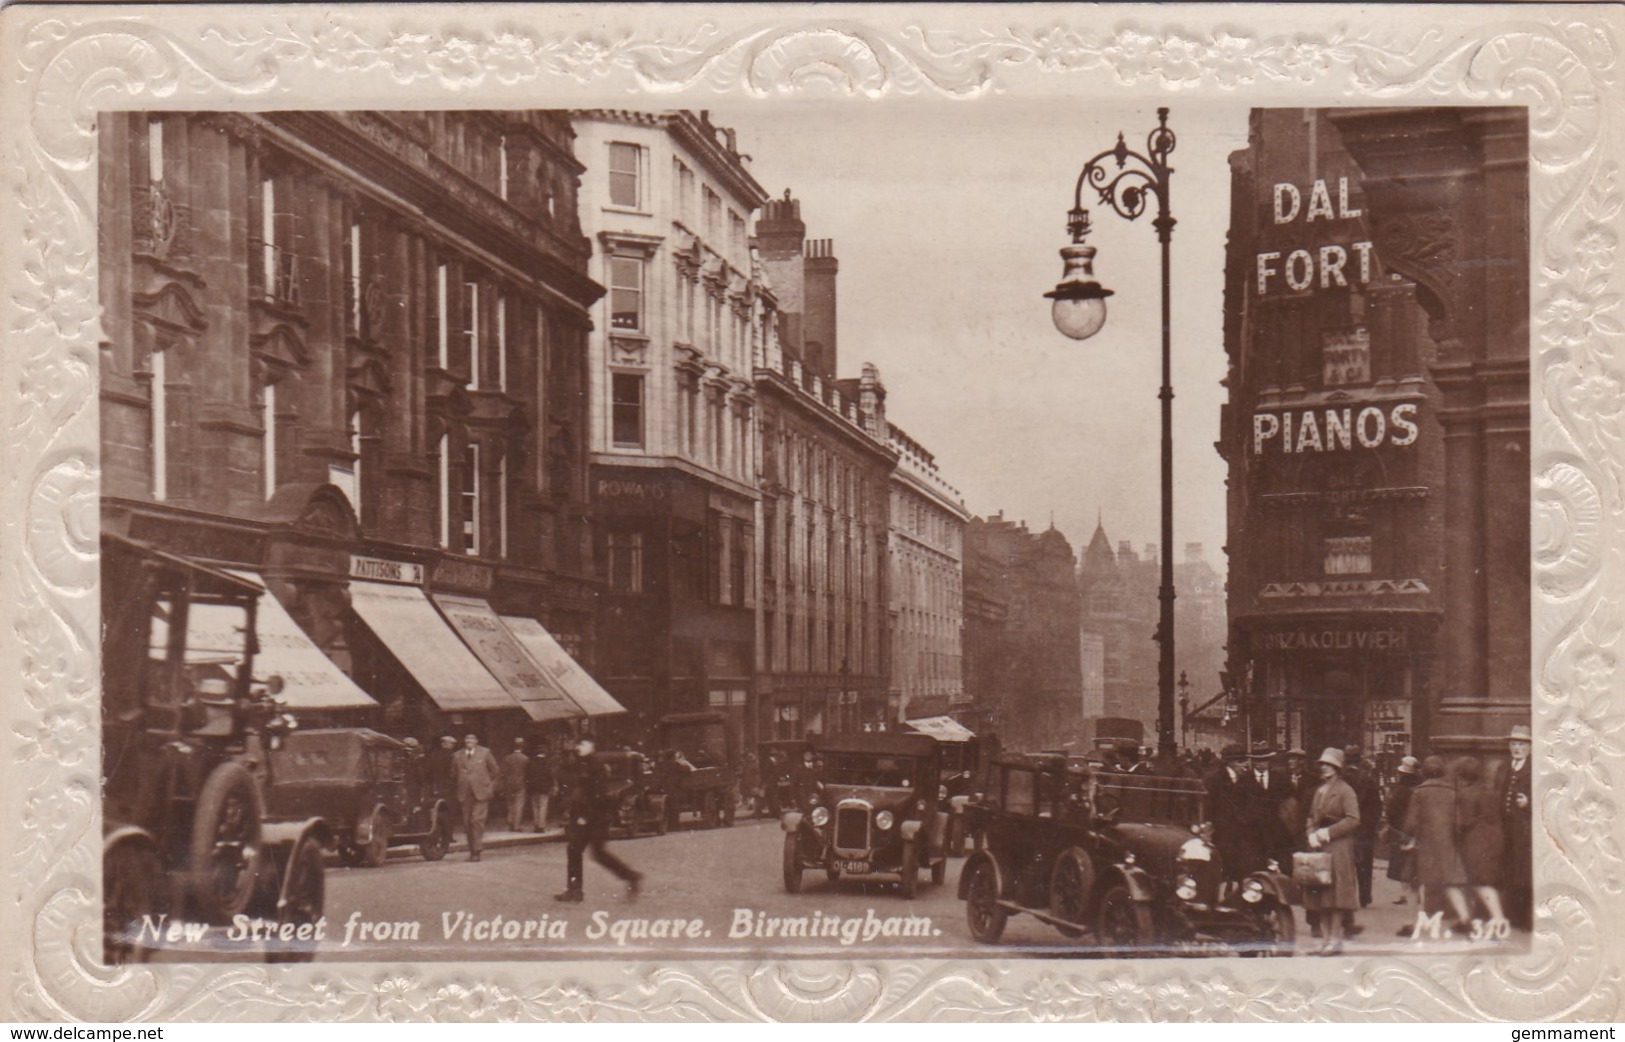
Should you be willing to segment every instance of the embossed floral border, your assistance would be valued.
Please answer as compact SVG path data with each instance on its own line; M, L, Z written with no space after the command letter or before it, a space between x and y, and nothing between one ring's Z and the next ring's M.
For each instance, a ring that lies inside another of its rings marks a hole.
M1514 6L1355 9L1332 6L612 7L402 7L392 8L9 8L0 17L4 41L4 319L0 585L9 609L0 637L3 714L4 899L0 901L0 1019L271 1020L993 1019L998 1020L1619 1019L1625 873L1620 815L1622 489L1625 485L1617 260L1622 188L1619 54L1624 17L1615 8ZM988 105L999 95L1145 97L1197 92L1248 104L1526 104L1531 109L1533 249L1534 706L1538 740L1537 937L1529 956L1221 962L1021 961L353 966L99 967L97 775L97 533L95 112L109 108L198 108L399 105L402 92L438 106L566 105L609 95L657 105L754 98L950 96Z

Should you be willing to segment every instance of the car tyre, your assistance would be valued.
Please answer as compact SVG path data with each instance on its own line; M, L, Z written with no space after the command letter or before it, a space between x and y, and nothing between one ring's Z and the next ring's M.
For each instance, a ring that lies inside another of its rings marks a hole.
M1009 917L1009 911L998 904L999 897L996 871L986 860L977 860L968 867L971 875L966 885L966 904L967 926L974 939L982 943L997 943L1001 937Z
M285 867L287 902L277 911L278 924L303 925L317 923L322 917L325 900L325 874L322 846L314 836L306 835L298 841ZM309 939L283 942L287 947L267 951L265 958L266 963L293 963L314 961L318 941Z
M911 839L904 842L903 846L900 873L900 887L903 898L912 900L916 895L918 885L919 863L919 853L916 841Z
M1071 923L1087 924L1091 895L1094 889L1095 875L1093 864L1087 851L1075 846L1066 849L1057 860L1052 874L1049 895L1049 910L1051 915ZM1082 936L1084 928L1054 925L1065 936L1072 938Z
M419 851L425 861L433 862L442 860L445 856L449 849L451 841L449 826L437 820L433 825L430 831L419 844Z
M1097 936L1102 944L1115 949L1125 955L1150 954L1155 938L1154 926L1151 911L1144 903L1135 900L1125 885L1117 884L1108 889L1101 897L1098 912Z
M801 891L803 870L800 862L797 836L793 833L787 833L783 844L783 879L785 888L788 893L795 894Z
M1253 951L1248 953L1260 958L1285 957L1293 956L1295 950L1296 934L1295 917L1291 906L1276 901L1264 916L1262 934Z
M931 881L933 885L940 886L944 884L946 880L947 870L947 856L945 852L941 859L937 860L932 864L930 869Z
M163 895L166 891L163 869L155 853L144 842L123 840L104 851L103 882L104 941L103 960L110 965L146 962L152 952L138 940L138 932L143 915L156 915L162 911Z
M188 864L192 902L201 918L215 924L225 924L249 907L255 892L259 872L263 803L257 782L245 767L231 761L218 765L203 784L194 813L189 848Z

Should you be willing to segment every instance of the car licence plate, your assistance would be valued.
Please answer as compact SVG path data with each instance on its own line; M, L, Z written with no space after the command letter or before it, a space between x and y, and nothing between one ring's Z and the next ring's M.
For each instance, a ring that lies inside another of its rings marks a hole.
M869 872L871 867L869 861L861 861L836 859L834 863L837 870L843 873L852 874L865 874Z

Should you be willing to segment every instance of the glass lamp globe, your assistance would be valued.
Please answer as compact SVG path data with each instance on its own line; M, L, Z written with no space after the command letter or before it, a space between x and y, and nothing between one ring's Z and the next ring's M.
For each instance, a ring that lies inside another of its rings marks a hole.
M1043 295L1053 300L1052 317L1057 329L1071 339L1084 340L1098 332L1104 324L1107 312L1106 300L1114 291L1104 288L1095 280L1092 268L1096 248L1074 242L1059 250L1064 262L1063 278L1056 287Z

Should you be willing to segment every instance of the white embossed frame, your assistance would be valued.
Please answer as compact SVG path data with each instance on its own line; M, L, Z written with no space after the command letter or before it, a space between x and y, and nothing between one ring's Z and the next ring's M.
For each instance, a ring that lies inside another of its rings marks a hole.
M7 263L4 488L7 675L19 678L5 701L5 1012L8 1019L273 1020L998 1019L1002 1020L1617 1019L1621 1005L1620 711L1622 424L1616 255L1621 196L1618 94L1621 17L1612 8L1509 6L1345 10L1337 7L1020 7L416 8L338 11L288 8L15 8L5 11ZM701 107L830 98L904 106L922 95L996 106L1002 99L1106 97L1145 105L1221 97L1236 105L1528 105L1531 143L1534 556L1533 684L1538 797L1536 934L1530 954L1270 962L963 960L616 962L515 964L100 966L98 785L96 112L111 109L240 109L420 107L535 107L539 92L551 108L598 104Z

